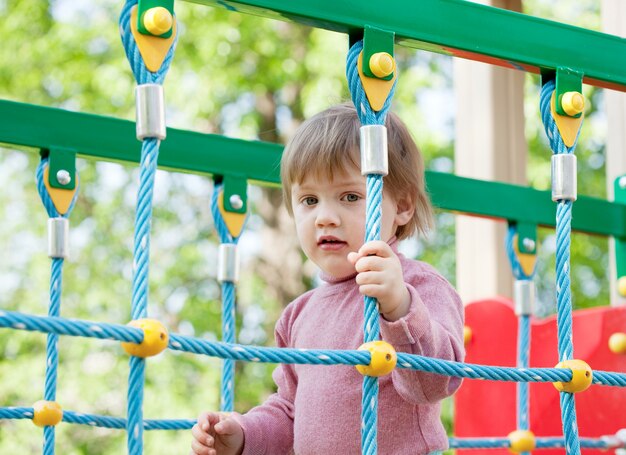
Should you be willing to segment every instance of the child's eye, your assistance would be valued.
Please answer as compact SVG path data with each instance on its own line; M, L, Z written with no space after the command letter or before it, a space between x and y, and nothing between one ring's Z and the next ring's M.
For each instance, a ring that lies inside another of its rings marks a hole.
M348 202L356 202L361 199L359 195L353 193L349 193L344 196L344 199Z
M302 201L303 204L307 206L315 205L318 201L319 200L315 197L309 196L310 197L305 197Z

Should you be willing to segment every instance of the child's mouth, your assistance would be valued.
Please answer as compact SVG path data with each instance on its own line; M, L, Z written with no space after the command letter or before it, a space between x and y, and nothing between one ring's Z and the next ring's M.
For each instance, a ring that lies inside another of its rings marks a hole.
M321 249L326 250L337 250L343 248L347 244L346 242L336 238L332 238L322 238L318 241L318 245Z

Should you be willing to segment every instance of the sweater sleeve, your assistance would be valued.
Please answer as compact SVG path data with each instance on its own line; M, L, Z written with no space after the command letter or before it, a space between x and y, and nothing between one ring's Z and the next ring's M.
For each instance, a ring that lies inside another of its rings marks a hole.
M297 385L297 376L293 365L280 364L273 372L273 378L277 386L277 392L271 395L263 404L252 409L244 415L236 417L244 431L244 449L241 455L279 455L292 453L293 445L294 402ZM288 334L286 328L285 317L281 317L277 324L275 334L277 347L288 347Z
M410 308L408 314L396 321L390 322L381 317L381 330L382 338L392 344L396 351L455 361L463 361L464 357L463 335L464 311L460 297L448 282L435 272L425 271L405 278L411 299ZM403 399L414 404L433 403L453 394L461 385L461 379L407 369L396 368L392 373L391 377L394 387Z

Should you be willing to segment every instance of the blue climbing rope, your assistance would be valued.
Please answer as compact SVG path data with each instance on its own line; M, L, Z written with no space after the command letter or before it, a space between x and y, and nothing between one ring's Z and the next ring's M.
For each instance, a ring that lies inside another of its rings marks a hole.
M395 89L395 82L381 110L377 112L372 109L368 100L358 73L358 57L363 48L363 41L358 41L349 50L347 58L346 74L353 103L362 125L384 125ZM377 424L378 390L379 386L377 377L364 376L362 395L362 423L361 427L362 441L362 453L368 455L377 454ZM366 227L365 242L380 240L380 232L382 212L383 175L367 174L366 179ZM379 315L377 302L375 298L364 296L364 342L368 342L378 340L380 336Z
M570 278L570 250L572 201L560 199L557 203L556 226L557 245L556 254L556 267L557 281L556 285L557 301L557 325L559 361L573 359L572 318L572 312ZM545 130L554 154L573 154L576 146L577 139L571 147L567 147L564 143L552 114L550 106L551 98L555 88L555 81L550 81L542 86L540 101L540 108ZM580 449L574 394L566 392L560 392L560 400L562 420L567 454L580 454Z
M56 401L58 366L58 335L50 332L47 337L46 356L46 367L44 387L44 401ZM78 188L75 192L67 212L61 215L57 210L44 183L44 170L49 166L49 158L42 158L36 170L36 181L39 194L49 218L68 218L75 204ZM54 317L60 317L62 286L63 258L51 258L51 270L48 315ZM43 451L44 455L53 455L55 451L55 426L44 426L44 434Z
M140 180L138 192L134 235L132 299L131 304L131 316L133 320L146 317L148 302L150 229L152 213L152 198L160 141L156 138L145 138L142 143L140 170ZM175 38L160 68L155 72L148 70L140 53L131 30L131 9L137 5L138 0L127 0L122 10L119 23L123 46L135 78L138 84L162 84L169 69L176 45ZM130 367L128 397L128 415L127 442L130 455L141 455L143 451L143 390L145 379L145 359L132 356L130 360Z
M236 301L235 283L231 281L223 281L221 285L222 293L222 338L225 343L236 343L236 338L235 299ZM224 359L222 371L221 389L220 410L224 412L232 412L234 409L234 373L235 361L231 359ZM216 230L222 244L238 244L239 237L232 236L224 220L221 212L219 208L219 196L223 191L223 185L216 183L213 190L211 205L211 209Z
M529 363L531 336L530 315L526 314L518 314L518 321L517 368L529 368ZM532 282L535 271L535 266L529 275L526 273L521 264L514 247L514 242L519 237L516 224L510 224L507 231L506 242L506 249L513 275L517 281L528 281ZM529 430L529 410L530 406L529 393L529 384L525 382L517 382L517 398L516 402L517 414L517 429L522 430ZM524 452L525 455L529 452Z
M168 348L172 350L214 357L253 362L296 364L335 365L369 365L371 358L370 352L361 350L314 350L287 348L273 348L232 344L174 334L170 334ZM572 370L559 368L520 368L480 365L445 360L398 352L397 368L409 369L448 376L475 379L503 381L547 382L568 382L572 380ZM143 331L138 328L124 325L78 320L69 320L61 317L37 316L11 311L0 310L0 327L70 336L113 340L136 343L143 341ZM594 370L592 385L626 387L626 374Z

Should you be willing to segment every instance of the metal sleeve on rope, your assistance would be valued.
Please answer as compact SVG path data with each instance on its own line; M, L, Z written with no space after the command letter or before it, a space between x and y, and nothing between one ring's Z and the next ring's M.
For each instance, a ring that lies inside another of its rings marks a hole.
M552 201L564 200L575 201L577 198L577 159L575 154L556 154L552 156Z
M58 217L48 219L48 254L49 258L67 259L69 255L69 222L68 218Z
M535 295L535 291L534 282L530 280L516 280L514 284L514 292L515 314L519 316L522 315L527 316L532 315Z
M219 245L218 263L217 278L220 283L225 282L230 282L237 283L239 276L239 263L237 249L237 245L232 243L224 243Z
M388 153L387 130L383 124L360 126L361 175L375 174L384 176L388 174Z
M137 139L142 140L146 138L157 138L161 140L166 138L165 110L163 86L158 84L143 84L136 87L136 131Z

